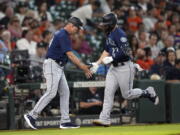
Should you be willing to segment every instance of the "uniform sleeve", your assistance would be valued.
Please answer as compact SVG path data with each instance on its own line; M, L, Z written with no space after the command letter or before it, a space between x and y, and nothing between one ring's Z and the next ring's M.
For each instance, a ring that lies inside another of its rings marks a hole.
M109 52L109 48L107 44L105 42L104 50L108 52Z
M62 47L63 53L69 52L67 51L72 51L71 42L70 38L68 36L64 36L64 37L60 39L61 49Z

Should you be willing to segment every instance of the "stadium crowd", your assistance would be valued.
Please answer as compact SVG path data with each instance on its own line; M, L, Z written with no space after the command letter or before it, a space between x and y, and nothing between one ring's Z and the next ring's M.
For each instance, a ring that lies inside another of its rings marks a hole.
M27 50L31 67L42 67L48 45L51 41L54 32L64 26L67 20L71 16L76 16L82 19L85 24L85 29L83 32L76 34L71 37L73 45L74 53L77 56L83 61L87 63L92 62L96 59L103 50L104 38L105 35L101 32L98 25L101 20L101 16L105 13L111 12L111 11L116 13L118 17L118 24L127 34L131 49L133 61L139 64L145 71L138 75L137 78L162 79L170 81L180 82L180 2L177 0L103 0L29 0L0 0L0 61L1 65L7 65L6 59L13 51ZM12 84L13 82L13 70L6 73L2 67L0 67L0 77L6 75ZM97 73L105 76L107 68L102 65ZM67 69L76 68L72 63L68 63L66 67ZM18 66L12 62L7 63L13 68ZM12 76L9 75L11 72Z

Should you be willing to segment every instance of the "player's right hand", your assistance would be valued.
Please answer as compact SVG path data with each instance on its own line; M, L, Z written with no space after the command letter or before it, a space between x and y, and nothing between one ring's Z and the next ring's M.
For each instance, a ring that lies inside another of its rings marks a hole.
M92 65L90 69L91 73L94 73L92 74L96 73L99 67L99 64L95 62L94 62L90 64L92 64Z

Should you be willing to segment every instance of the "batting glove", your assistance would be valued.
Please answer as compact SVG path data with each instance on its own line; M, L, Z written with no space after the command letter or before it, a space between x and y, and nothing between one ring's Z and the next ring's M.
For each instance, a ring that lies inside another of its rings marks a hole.
M99 66L100 65L95 62L91 63L92 65L92 67L90 69L91 73L96 73L99 67Z
M138 70L136 71L143 71L144 69L140 67L140 65L136 63L134 63L134 67Z
M113 60L114 59L110 56L106 57L105 56L102 60L105 65L111 63Z

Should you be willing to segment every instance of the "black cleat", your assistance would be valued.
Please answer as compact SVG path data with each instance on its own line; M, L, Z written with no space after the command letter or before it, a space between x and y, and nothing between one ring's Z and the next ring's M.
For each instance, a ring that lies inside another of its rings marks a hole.
M25 120L29 126L33 129L37 129L36 125L35 124L35 119L31 116L27 114L25 114L24 117Z
M60 124L60 128L63 129L73 128L77 128L81 127L70 122L66 123L64 123Z
M149 87L146 89L149 94L149 97L148 97L150 101L151 101L155 104L153 105L158 105L159 103L159 98L156 93L153 87Z

